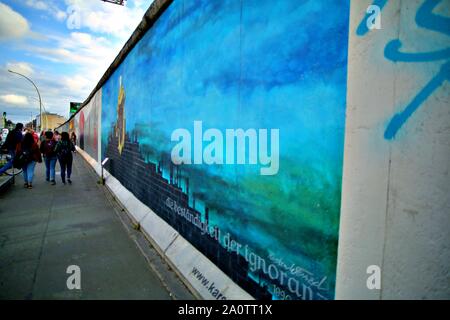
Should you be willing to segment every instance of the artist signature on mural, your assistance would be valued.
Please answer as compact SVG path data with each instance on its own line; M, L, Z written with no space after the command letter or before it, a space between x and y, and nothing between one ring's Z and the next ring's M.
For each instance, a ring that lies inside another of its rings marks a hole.
M301 267L294 264L293 263L289 265L284 262L282 258L276 257L272 252L269 256L269 259L280 267L284 269L289 271L292 275L300 278L311 287L315 287L319 290L329 290L329 286L327 282L326 283L327 278L326 276L319 280L315 279L313 273Z
M394 62L403 62L410 63L440 61L445 61L438 72L413 99L402 111L394 115L390 121L384 133L384 138L390 140L394 139L397 133L413 114L428 98L433 93L446 81L450 81L450 47L434 51L413 53L407 52L401 52L402 42L398 39L394 39L387 44L384 51L385 58ZM444 34L450 37L450 19L433 13L433 11L443 0L425 0L416 13L415 20L417 25L422 28ZM364 36L369 30L366 21L370 17L366 14L356 31L357 36ZM388 0L375 0L373 5L379 6L381 10L386 4Z

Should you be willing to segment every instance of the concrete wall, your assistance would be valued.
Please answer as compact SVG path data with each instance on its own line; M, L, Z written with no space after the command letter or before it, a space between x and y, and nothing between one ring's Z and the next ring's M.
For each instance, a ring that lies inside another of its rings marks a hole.
M293 299L333 299L334 295L345 116L349 6L347 2L316 1L299 4L297 0L273 1L203 1L174 1L135 46L102 86L102 140L103 156L110 159L107 169L123 186L173 228L234 281L256 298ZM259 160L235 163L234 159L246 154L245 147L228 149L225 132L237 130L253 130L255 137L270 134L269 141L275 169L271 171L261 163L262 143L259 137ZM215 149L216 164L206 164L207 147ZM176 159L184 159L182 164L174 162L174 149L181 144L186 150L175 154ZM189 138L174 140L174 132L188 132ZM191 161L192 151L199 150L201 161ZM207 132L214 132L214 143L208 143ZM232 161L223 158L231 154ZM270 10L277 13L265 16ZM280 153L274 149L280 145Z
M335 295L335 299L415 299L450 298L449 272L450 268L450 238L448 230L450 219L450 150L449 65L450 53L449 31L450 1L409 0L375 1L351 0L346 98L346 116L344 156ZM131 130L127 140L135 144L124 151L130 169L117 161L119 148L114 144L110 152L116 176L109 176L109 187L126 207L137 223L141 223L150 239L189 285L204 298L215 299L192 271L194 266L215 283L220 283L220 293L231 292L226 298L249 298L247 294L234 285L243 281L226 275L202 253L161 217L157 209L151 210L139 195L143 191L119 173L128 171L138 177L142 159L139 152L138 134ZM123 66L131 49L145 36L141 33L153 18L162 14L171 1L156 1L150 18L145 18L140 30L134 35L91 95L106 84L103 96L103 106L115 111L105 124L102 116L101 126L112 127L121 100L117 98L123 75L133 69ZM365 11L373 3L381 8L381 29L367 30L366 21L371 17ZM368 266L378 266L381 271L381 288L367 288ZM186 73L180 71L173 73L175 84L181 83ZM100 172L98 162L87 156L92 165ZM187 8L190 1L177 1ZM104 100L113 93L113 103ZM182 19L183 15L180 10L174 19ZM123 84L127 86L130 80L125 75ZM132 90L125 87L126 99ZM326 51L328 42L323 41L322 46ZM107 144L102 141L101 146L105 151ZM121 120L126 128L128 119ZM299 26L299 38L303 34ZM174 97L168 94L168 102ZM159 203L149 205L158 208Z
M343 187L336 294L337 299L450 299L450 232L450 106L449 100L450 56L449 25L450 1L376 1L381 7L381 29L365 30L365 11L371 1L352 1L351 10L346 130L345 145ZM367 290L366 281L369 275L365 272L369 264L381 267L381 289Z
M77 144L93 158L98 161L101 157L101 121L102 91L101 89L96 92L88 103L84 105L80 112L77 112L74 118L75 125L73 130L77 136ZM66 128L71 133L68 122Z

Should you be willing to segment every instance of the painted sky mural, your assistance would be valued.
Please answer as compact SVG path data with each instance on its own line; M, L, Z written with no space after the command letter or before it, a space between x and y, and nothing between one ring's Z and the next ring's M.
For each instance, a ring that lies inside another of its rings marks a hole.
M175 129L184 128L193 134L195 121L202 121L203 131L212 128L224 133L229 129L279 129L279 171L272 175L260 175L261 166L246 164L232 165L180 164L182 178L189 178L189 185L180 181L182 191L189 194L189 204L203 214L208 207L209 224L220 227L223 243L227 234L243 247L238 253L250 262L249 278L266 283L273 299L334 299L345 121L349 1L256 0L252 1L179 1L175 0L128 55L102 88L101 138L103 158L118 121L118 110L123 113L122 125L127 135L136 137L142 154L149 163L161 164L163 177L169 178L170 152L176 144L170 138ZM120 91L122 110L117 109Z

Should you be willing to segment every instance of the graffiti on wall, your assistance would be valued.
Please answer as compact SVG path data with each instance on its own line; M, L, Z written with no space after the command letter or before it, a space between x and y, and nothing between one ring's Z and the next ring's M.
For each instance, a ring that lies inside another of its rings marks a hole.
M432 94L446 82L450 80L450 46L445 48L437 48L433 51L405 52L401 50L403 44L400 39L393 39L386 44L384 54L386 59L393 62L414 63L428 63L433 62L441 63L440 68L434 77L416 94L409 104L391 118L384 132L384 138L390 140L394 139L397 133L414 113ZM450 14L450 4L448 1L436 0L424 0L417 10L415 16L415 21L417 26L426 30L439 33L443 35L450 36L450 18L432 12L439 6L443 4L443 10ZM368 30L365 22L369 18L365 15L356 32L358 36L363 36L367 34ZM385 0L376 0L373 4L379 6L382 10L388 1Z
M76 132L79 147L86 151L90 156L96 160L100 160L99 153L99 125L101 112L102 94L101 88L84 107L76 114L75 119L75 134Z
M169 6L102 87L101 136L102 157L110 159L107 169L140 200L147 205L237 283L256 298L287 299L334 299L340 205L346 97L349 1L306 1L301 4L296 0L276 1L203 1L175 1ZM229 128L279 130L279 170L274 175L261 175L259 168L246 163L237 165L175 164L171 161L171 151L175 144L170 136L177 128L191 128L196 121L202 121L205 131L213 127L224 133Z

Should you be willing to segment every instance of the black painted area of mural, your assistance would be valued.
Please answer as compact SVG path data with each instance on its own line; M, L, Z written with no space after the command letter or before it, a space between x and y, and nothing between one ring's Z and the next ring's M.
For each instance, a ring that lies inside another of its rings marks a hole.
M162 177L161 168L157 164L145 161L140 151L139 144L136 137L131 138L126 134L123 150L119 154L118 140L113 133L109 138L105 156L110 159L106 168L122 185L130 191L142 202L149 207L176 230L196 248L239 285L256 299L271 299L272 295L266 285L262 285L248 276L249 270L249 264L243 256L228 251L217 241L208 235L202 234L201 230L166 206L166 199L170 198L175 201L181 206L188 209L200 219L201 213L189 206L189 197L172 179L168 180ZM269 278L265 278L263 282L272 283Z

